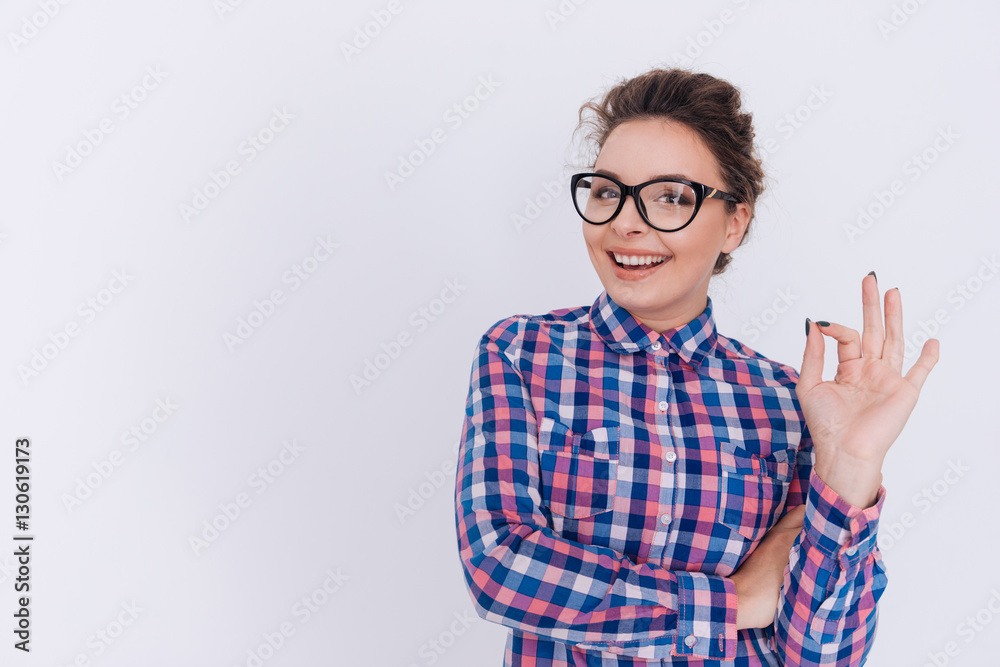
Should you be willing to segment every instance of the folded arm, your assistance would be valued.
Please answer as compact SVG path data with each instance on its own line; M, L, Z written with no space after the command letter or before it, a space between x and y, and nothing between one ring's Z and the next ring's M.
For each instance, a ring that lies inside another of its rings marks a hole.
M472 371L456 477L456 525L460 555L467 584L478 614L486 620L584 648L651 659L680 655L731 660L736 654L736 587L730 578L696 572L671 571L650 563L638 564L610 548L577 543L557 535L551 528L541 492L536 418L524 380L506 352L502 337L488 334L480 341Z
M812 444L806 427L798 454L797 475L788 504L806 502L802 531L791 550L775 620L774 647L785 667L828 666L844 667L861 665L870 649L877 625L877 603L886 586L885 572L876 543L876 532L885 494L884 486L879 488L874 504L866 509L850 505L822 480L813 467Z

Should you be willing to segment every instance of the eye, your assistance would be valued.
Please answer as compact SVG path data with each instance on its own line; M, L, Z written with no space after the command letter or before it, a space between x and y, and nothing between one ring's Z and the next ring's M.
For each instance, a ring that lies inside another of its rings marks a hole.
M664 182L649 186L649 190L644 192L643 196L649 204L672 208L685 208L694 207L696 200L696 194L690 187L685 184L673 182Z
M694 200L682 194L676 193L666 193L661 197L661 201L666 204L684 206L694 206Z
M658 200L664 203L675 204L681 203L681 198L678 194L670 192L665 192Z

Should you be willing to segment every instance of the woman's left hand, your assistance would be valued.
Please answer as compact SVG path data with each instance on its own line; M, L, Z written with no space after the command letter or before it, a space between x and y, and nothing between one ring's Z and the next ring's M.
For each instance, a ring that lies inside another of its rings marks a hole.
M939 341L932 338L925 342L919 358L905 376L901 374L904 355L901 297L897 288L885 293L885 326L884 330L876 277L869 273L862 279L863 333L836 323L821 327L811 321L796 392L815 448L816 458L815 473L831 488L852 505L862 508L872 506L881 483L881 466L887 451L901 432L917 401L921 387L938 359ZM822 381L825 343L823 334L837 339L839 363L834 381Z

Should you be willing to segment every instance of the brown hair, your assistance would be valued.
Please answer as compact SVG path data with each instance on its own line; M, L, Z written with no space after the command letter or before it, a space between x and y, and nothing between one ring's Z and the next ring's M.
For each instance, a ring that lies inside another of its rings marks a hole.
M608 90L598 102L595 98L582 105L579 111L580 128L589 125L594 127L585 139L596 142L597 155L612 131L626 121L660 118L681 123L691 128L701 137L717 161L724 183L722 188L736 196L748 205L751 215L740 245L747 239L754 216L756 201L765 189L762 162L755 149L752 114L741 112L740 89L711 75L680 68L666 69L654 69L620 83ZM728 253L720 253L713 271L713 275L723 272L732 259ZM736 203L726 201L726 210L730 215L736 211ZM594 118L584 119L587 109L593 112Z

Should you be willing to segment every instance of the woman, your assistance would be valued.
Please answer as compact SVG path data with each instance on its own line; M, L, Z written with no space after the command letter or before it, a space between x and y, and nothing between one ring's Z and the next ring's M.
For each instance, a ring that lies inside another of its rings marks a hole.
M593 167L571 179L571 196L582 221L587 251L605 289L591 306L504 318L484 333L473 365L456 478L456 528L466 581L480 617L511 627L504 665L789 665L862 665L874 639L878 599L887 583L875 537L886 490L881 485L882 461L916 403L920 388L938 358L938 340L929 340L905 378L901 373L904 344L899 290L886 291L884 330L875 271L862 278L863 335L841 324L806 320L806 341L801 374L716 331L708 285L746 237L764 176L753 148L752 114L741 112L739 90L709 74L657 69L622 83L580 110L591 109L598 154ZM834 381L822 381L824 334L838 342L839 367Z

